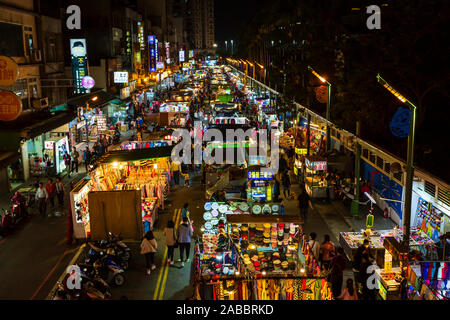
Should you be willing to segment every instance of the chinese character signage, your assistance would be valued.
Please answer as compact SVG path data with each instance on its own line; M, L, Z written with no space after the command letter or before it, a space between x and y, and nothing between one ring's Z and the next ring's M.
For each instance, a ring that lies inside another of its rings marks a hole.
M156 61L157 63L156 54L156 47L155 49L156 40L154 36L150 36L148 37L149 49L149 71L151 72L155 72L156 70Z
M160 61L159 60L159 43L158 39L155 39L155 54L156 62Z
M5 86L10 86L15 83L18 77L18 66L14 60L8 57L4 56L0 56L0 86L7 87Z
M189 50L189 56L188 54L189 58L190 59L194 58L194 51L193 50Z
M160 62L158 61L156 65L157 69L159 70L160 69L164 69L164 62Z
M86 39L70 39L70 43L72 62L72 67L74 83L74 93L88 93L89 89L84 88L82 82L83 78L88 75L87 55L86 46Z
M179 61L180 63L185 61L185 54L184 50L180 50L179 53Z
M305 160L305 164L308 169L313 170L327 170L327 162L325 161L321 161L311 162L310 160L306 159Z
M272 179L273 177L273 172L271 171L248 171L248 179Z
M143 51L145 50L144 30L144 28L141 22L138 22L138 39L140 46L140 50Z
M0 121L10 121L14 120L21 114L22 110L22 103L19 97L15 94L11 92L7 91L0 91Z
M301 155L306 155L307 153L307 149L305 148L295 148L295 150L296 154Z
M166 63L169 64L170 62L170 44L169 42L165 42L166 54Z
M128 81L128 72L114 72L114 83L127 83Z

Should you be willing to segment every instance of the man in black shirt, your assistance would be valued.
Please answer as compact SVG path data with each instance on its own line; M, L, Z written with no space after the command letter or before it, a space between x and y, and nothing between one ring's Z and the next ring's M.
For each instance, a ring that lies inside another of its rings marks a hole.
M300 216L304 221L306 223L308 211L308 207L309 207L313 210L314 209L312 205L311 200L305 189L301 186L300 190L298 198L297 197L298 203L298 207L300 211Z

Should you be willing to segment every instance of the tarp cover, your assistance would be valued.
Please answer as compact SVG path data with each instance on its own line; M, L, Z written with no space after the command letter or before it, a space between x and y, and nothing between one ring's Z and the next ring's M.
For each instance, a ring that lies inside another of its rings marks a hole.
M124 240L141 240L143 236L143 228L141 208L141 192L137 190L125 190L120 191L112 191L92 192L88 193L91 240L99 240L106 239L108 232L120 235Z

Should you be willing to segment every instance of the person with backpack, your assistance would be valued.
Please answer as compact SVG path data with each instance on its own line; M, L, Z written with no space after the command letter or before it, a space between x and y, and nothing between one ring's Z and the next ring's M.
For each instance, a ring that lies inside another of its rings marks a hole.
M317 260L315 261L319 261L320 251L320 245L319 241L316 240L317 236L318 235L314 232L311 232L310 235L310 239L308 243L310 247L314 257Z
M154 256L157 250L157 243L152 232L153 231L148 230L144 237L144 238L141 243L141 254L145 255L146 265L146 271L147 275L150 275L152 270L156 269L156 265L154 263Z

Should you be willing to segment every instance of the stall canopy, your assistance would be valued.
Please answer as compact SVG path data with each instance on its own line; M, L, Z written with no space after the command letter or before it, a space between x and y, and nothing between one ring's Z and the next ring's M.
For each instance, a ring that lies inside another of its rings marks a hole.
M96 165L115 162L126 162L137 161L141 160L159 158L170 157L172 150L173 146L166 146L162 147L158 147L142 149L126 150L121 150L111 151L99 158Z
M238 214L233 215L227 215L227 223L232 224L239 224L246 223L250 224L267 223L291 223L299 225L303 225L303 220L299 217L295 216L291 216L285 215L281 216L277 215L258 215Z

